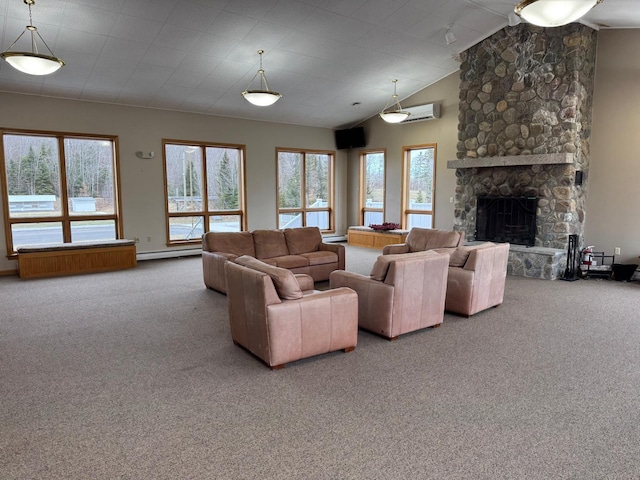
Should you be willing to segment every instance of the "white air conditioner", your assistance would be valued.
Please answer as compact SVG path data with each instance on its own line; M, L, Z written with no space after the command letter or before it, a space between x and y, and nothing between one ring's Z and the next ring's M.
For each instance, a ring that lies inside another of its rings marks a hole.
M400 123L404 124L421 121L440 118L441 115L440 110L440 103L432 103L416 106L403 108L404 111L410 112L410 116L406 119Z

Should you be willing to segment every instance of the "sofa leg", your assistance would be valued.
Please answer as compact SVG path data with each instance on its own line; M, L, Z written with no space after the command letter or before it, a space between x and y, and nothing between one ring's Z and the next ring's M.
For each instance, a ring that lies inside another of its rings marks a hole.
M273 370L280 370L284 368L286 364L279 364L281 365L270 366L270 369Z
M395 336L394 337L390 337L389 336L388 341L392 342L390 341L396 341L399 337L400 336Z
M348 347L343 349L345 353L351 352L351 351L355 350L355 346L350 346L352 347Z
M442 324L443 323L440 323L433 325L433 328L439 328Z

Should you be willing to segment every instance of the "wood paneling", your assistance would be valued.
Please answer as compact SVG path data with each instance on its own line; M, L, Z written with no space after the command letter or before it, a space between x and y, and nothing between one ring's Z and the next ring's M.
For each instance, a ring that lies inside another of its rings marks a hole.
M89 249L68 249L57 251L50 251L18 254L19 278L36 278L108 271L131 268L137 265L135 244L125 246L105 247Z

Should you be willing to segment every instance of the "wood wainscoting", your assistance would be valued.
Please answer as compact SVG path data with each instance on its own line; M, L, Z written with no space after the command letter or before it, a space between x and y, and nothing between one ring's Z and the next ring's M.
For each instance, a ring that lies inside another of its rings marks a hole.
M136 267L137 263L135 242L128 240L115 240L115 241L86 244L66 244L26 247L18 248L18 261L19 275L22 279L58 276L109 271Z
M409 232L409 230L401 230L379 231L374 230L368 227L349 227L348 232L348 245L380 249L387 245L404 243Z

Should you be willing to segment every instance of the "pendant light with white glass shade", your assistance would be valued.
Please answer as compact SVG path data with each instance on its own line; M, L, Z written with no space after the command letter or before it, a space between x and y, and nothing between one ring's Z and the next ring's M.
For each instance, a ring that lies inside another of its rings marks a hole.
M269 106L273 104L283 96L280 93L270 90L262 64L262 56L264 52L263 50L257 50L260 57L260 65L259 69L252 79L247 88L241 94L245 99L254 105L259 106ZM250 89L252 82L260 75L260 89Z
M568 24L576 21L591 10L594 7L602 2L602 0L523 0L514 7L514 12L529 23L543 27L556 27Z
M56 71L66 64L64 61L55 56L36 28L33 24L32 17L31 6L35 4L35 0L23 0L24 3L28 5L29 11L29 23L18 37L5 52L1 53L0 57L6 61L14 68L24 73L32 75L47 75ZM13 51L11 50L27 31L31 41L31 51ZM50 55L39 53L37 45L37 38L39 38L48 51Z
M406 119L410 116L410 112L406 111L403 111L398 99L396 87L398 79L392 80L394 87L394 92L392 96L392 101L386 105L379 115L385 122L390 123L399 123Z

